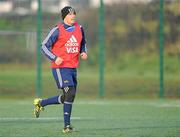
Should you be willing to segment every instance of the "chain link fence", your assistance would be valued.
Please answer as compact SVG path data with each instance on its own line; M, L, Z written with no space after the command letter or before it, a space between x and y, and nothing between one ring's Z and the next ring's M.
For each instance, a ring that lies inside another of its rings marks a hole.
M112 1L104 0L105 7L105 11L104 15L105 19L105 90L105 97L114 98L114 97L139 98L155 98L159 96L159 28L160 0L114 0ZM0 0L0 71L0 94L3 96L34 96L36 88L36 62L37 36L36 31L38 0ZM61 21L60 9L66 5L71 5L77 10L77 19L83 27L85 31L87 42L89 57L87 62L81 62L79 70L79 83L78 88L79 92L79 96L88 97L97 97L99 88L99 63L98 59L99 51L98 31L99 13L98 7L99 2L94 0L76 0L72 1L60 0L43 0L42 5L42 40L46 37L51 28ZM179 84L180 68L179 62L180 54L180 25L180 13L179 9L180 5L180 0L164 0L164 36L165 40L164 49L164 59L165 97L171 97L176 98L180 97L180 88ZM56 86L51 73L49 62L43 55L42 58L42 96L54 95L57 91Z

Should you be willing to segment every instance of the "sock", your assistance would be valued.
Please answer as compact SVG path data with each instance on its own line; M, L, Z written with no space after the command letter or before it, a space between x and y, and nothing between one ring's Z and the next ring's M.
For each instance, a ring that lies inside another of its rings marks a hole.
M40 104L43 108L45 106L48 105L57 104L61 104L62 103L61 100L61 96L63 95L60 95L52 97L45 99L43 99Z
M68 104L70 103L66 104L68 103L64 103L64 108L63 106L64 112L64 126L67 127L65 126L70 125L70 121L72 106L72 104Z

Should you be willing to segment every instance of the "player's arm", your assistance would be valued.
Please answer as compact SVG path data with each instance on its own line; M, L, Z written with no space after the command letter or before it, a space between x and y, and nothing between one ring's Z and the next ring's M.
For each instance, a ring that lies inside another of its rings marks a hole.
M87 57L87 50L86 43L85 34L83 29L81 25L82 37L81 46L80 51L81 59L85 59L83 60L87 59L88 55Z
M57 56L53 54L51 50L52 48L52 46L56 41L58 37L59 33L58 27L54 27L49 33L45 39L42 43L42 45L41 49L43 53L46 57L52 61L55 61L57 58Z

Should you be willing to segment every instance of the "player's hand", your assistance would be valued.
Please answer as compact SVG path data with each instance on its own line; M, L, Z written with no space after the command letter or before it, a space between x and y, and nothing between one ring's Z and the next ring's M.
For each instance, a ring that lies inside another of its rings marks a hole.
M62 58L58 57L57 58L55 61L55 64L58 65L62 64L63 60Z
M81 55L81 59L86 60L88 56L87 55L84 51L83 53L79 54Z

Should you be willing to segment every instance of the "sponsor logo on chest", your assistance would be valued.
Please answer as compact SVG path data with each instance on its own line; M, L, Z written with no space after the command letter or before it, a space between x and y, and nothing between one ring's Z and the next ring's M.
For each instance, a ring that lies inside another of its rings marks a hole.
M72 35L66 43L65 46L67 53L78 53L79 52L77 39L76 39L74 35Z

